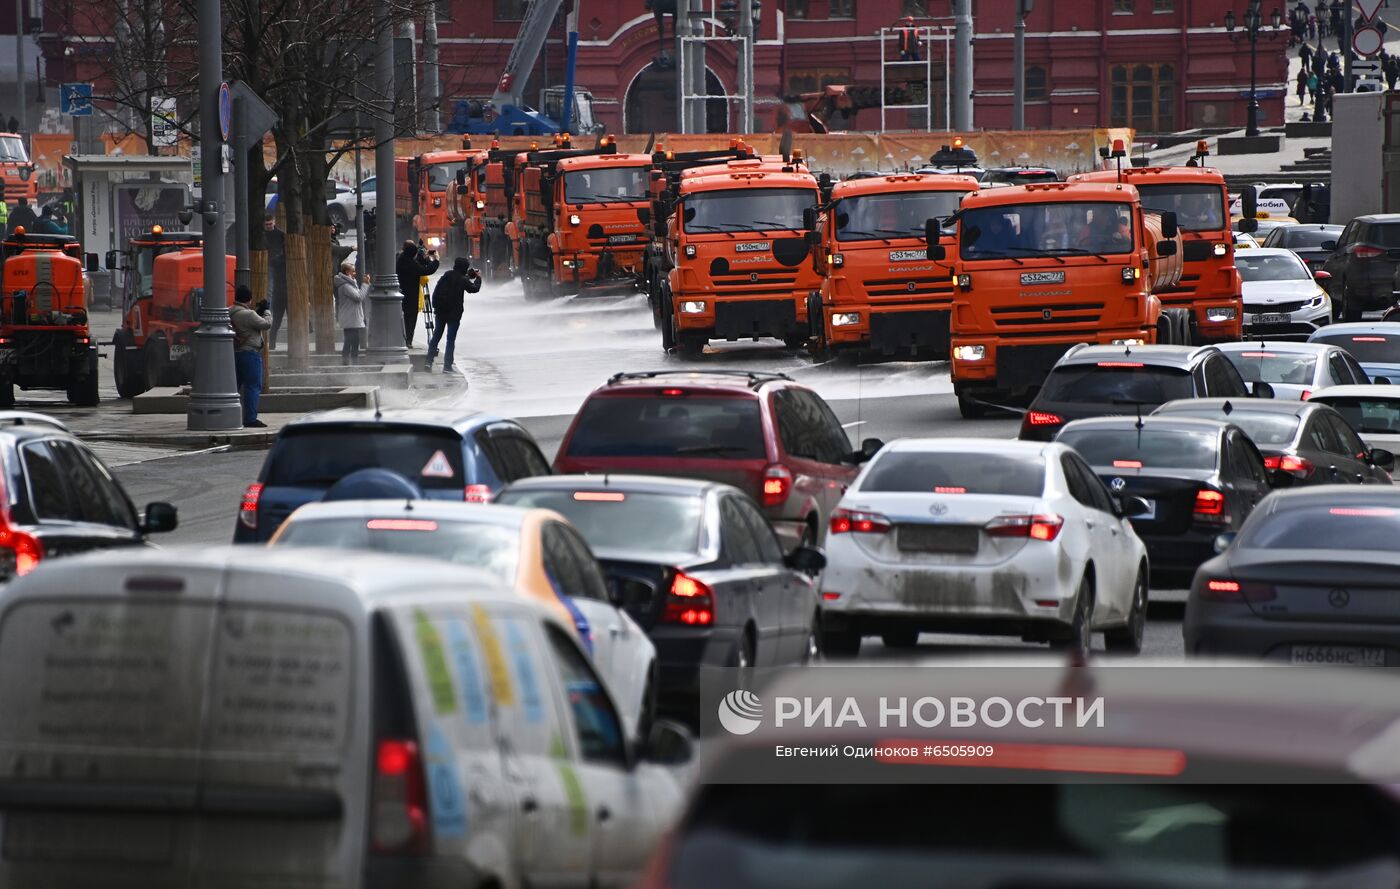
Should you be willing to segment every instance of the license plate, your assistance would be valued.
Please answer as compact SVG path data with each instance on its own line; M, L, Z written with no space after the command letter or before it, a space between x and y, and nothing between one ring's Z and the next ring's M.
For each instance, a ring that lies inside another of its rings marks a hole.
M611 235L608 239L609 243L633 243L637 238L637 236L633 234L620 234L616 235Z
M1057 284L1066 282L1066 273L1063 271L1050 271L1048 272L1036 272L1022 273L1020 276L1020 281L1022 285Z
M1291 653L1292 664L1309 665L1368 666L1382 667L1386 663L1385 649L1380 647L1311 645L1293 645Z
M980 529L974 526L909 524L900 526L897 533L897 548L904 552L919 552L974 555L978 550L980 542Z
M1288 323L1290 319L1288 314L1269 313L1252 315L1250 319L1251 325L1261 325L1284 324Z

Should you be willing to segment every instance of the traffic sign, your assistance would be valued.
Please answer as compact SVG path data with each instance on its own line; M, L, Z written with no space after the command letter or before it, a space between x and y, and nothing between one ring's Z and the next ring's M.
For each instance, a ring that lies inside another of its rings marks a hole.
M1356 53L1365 56L1371 56L1379 52L1383 46L1383 36L1378 29L1368 25L1356 30L1352 40L1352 47Z
M1354 59L1351 64L1353 75L1367 74L1376 75L1380 75L1382 71L1382 66L1380 60L1376 59Z
M91 116L93 112L92 104L93 88L92 83L67 83L60 86L60 107L61 113L73 116Z
M1363 18L1368 21L1374 18L1382 4L1383 0L1355 0L1355 4L1357 8L1361 13Z
M175 97L152 96L151 122L153 145L159 147L170 147L178 145L179 141L178 112Z
M230 135L232 118L232 97L229 84L225 82L220 84L218 99L218 108L220 131L223 140L228 141Z

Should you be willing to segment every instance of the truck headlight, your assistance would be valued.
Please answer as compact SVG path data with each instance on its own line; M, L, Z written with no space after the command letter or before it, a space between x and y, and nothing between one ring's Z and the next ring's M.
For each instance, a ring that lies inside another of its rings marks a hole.
M1230 321L1236 319L1236 310L1232 307L1225 307L1223 308L1213 308L1207 309L1206 316L1208 321L1213 322L1217 322Z
M1216 243L1213 248L1213 255L1216 257L1225 257L1228 253L1228 244L1221 242L1223 243Z
M972 290L972 278L970 274L965 273L957 275L957 281L958 287L965 292Z
M578 226L581 222L581 217L577 214L571 214L569 217L569 221L571 225Z
M860 324L860 313L834 313L832 316L832 326L848 326Z
M475 202L475 206L477 210L484 210L486 206L484 201L479 200Z
M985 359L986 349L985 345L961 345L953 348L952 355L954 359L965 361L979 361Z
M1132 267L1124 267L1121 271L1121 281L1125 284L1133 284L1139 277L1142 271L1138 268L1134 266Z
M844 263L844 259L843 255L838 253L831 256L831 264L835 267L843 267Z
M682 313L689 314L704 314L707 304L703 301L682 301L680 308Z
M693 244L686 244L684 250L684 255L688 258L695 258L697 254L697 247Z
M573 268L575 264L573 260L565 259L562 262L562 267L567 268Z
M437 237L429 237L426 242L429 249L433 249L435 250L439 248L441 244L441 239Z

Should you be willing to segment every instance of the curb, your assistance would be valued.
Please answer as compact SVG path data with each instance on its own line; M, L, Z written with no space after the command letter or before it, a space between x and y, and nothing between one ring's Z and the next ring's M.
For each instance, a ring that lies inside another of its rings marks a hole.
M200 447L210 447L225 446L250 449L271 447L279 430L270 429L261 431L224 433L186 432L156 433L144 432L78 432L74 433L82 440L154 445Z

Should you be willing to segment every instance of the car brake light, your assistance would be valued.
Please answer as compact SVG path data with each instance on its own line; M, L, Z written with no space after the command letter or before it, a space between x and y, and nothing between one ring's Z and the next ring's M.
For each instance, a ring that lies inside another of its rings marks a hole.
M827 601L835 601L840 599L843 594L839 592L823 592L822 598Z
M1264 466L1270 470L1280 469L1301 478L1307 478L1314 470L1314 464L1305 458L1289 455L1272 455L1264 457Z
M676 397L685 395L685 390L678 388L666 388L661 390L661 395L668 397Z
M1260 602L1273 600L1277 596L1272 585L1254 582L1243 583L1227 578L1208 579L1201 590L1201 598L1210 601L1233 601Z
M712 590L708 585L678 570L674 577L669 591L663 616L663 622L699 626L708 626L714 623L714 603Z
M1063 418L1058 415L1052 413L1036 411L1028 411L1027 418L1029 425L1036 426L1056 425L1064 422Z
M1141 362L1108 361L1097 362L1097 366L1105 368L1143 368L1145 365Z
M258 522L258 508L261 494L264 488L263 483L253 483L246 488L240 504L239 519L243 526L250 529L256 529Z
M35 568L43 557L43 549L41 541L36 537L24 531L8 529L0 532L0 580L7 580L27 574Z
M627 496L621 492L604 492L578 491L572 494L574 501L599 502L624 502Z
M403 739L385 739L380 742L377 751L372 820L375 851L382 853L414 854L425 851L427 838L426 794L421 760L416 742Z
M1301 395L1301 401L1308 401L1312 393L1310 390L1304 390Z
M828 530L833 534L856 533L883 534L888 532L892 526L888 518L878 513L839 508L832 513Z
M1222 492L1206 488L1202 488L1197 492L1193 509L1194 516L1199 520L1214 522L1220 522L1225 520L1224 507L1225 498Z
M1376 518L1393 517L1397 513L1393 509L1381 507L1334 507L1329 509L1329 515L1349 517L1372 517Z
M786 501L791 491L793 479L789 470L781 465L770 465L765 472L762 488L762 502L765 507L772 507L781 505Z
M490 486L483 484L473 484L467 486L464 490L464 501L471 503L489 503L492 497L492 490Z
M432 520L410 519L372 519L367 521L366 526L368 530L411 531L417 531L432 532L438 530L438 523Z
M1371 259L1385 255L1386 251L1378 247L1366 245L1358 245L1353 248L1353 255L1359 258Z
M1037 515L1006 515L996 517L982 527L987 536L998 537L1024 537L1044 541L1054 541L1063 527L1063 518L1057 515L1041 514Z
M1351 341L1358 342L1384 343L1388 340L1383 336L1353 336Z
M965 494L968 490L964 487L948 486L934 486L934 493L939 494Z
M1113 467L1118 468L1128 468L1139 469L1143 467L1142 462L1137 460L1114 460L1112 463Z

